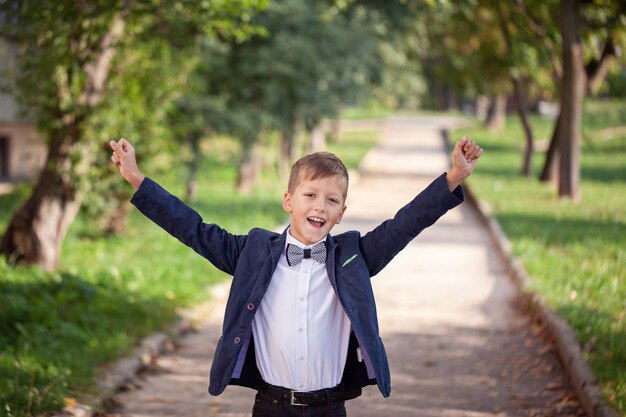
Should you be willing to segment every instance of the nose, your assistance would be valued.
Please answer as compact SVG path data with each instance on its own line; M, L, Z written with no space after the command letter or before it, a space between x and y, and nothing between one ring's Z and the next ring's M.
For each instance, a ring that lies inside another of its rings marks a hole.
M315 202L315 209L320 212L325 212L326 210L326 199L324 198L317 198Z

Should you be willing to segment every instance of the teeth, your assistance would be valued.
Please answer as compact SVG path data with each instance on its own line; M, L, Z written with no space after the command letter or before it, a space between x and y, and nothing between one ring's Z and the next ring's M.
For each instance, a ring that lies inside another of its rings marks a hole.
M316 217L310 217L309 219L316 222L324 223L325 221L326 220Z

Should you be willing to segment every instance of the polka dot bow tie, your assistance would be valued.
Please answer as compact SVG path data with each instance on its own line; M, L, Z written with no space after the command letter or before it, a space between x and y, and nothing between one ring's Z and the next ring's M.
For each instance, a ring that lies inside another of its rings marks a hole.
M310 248L304 249L295 245L291 244L287 245L286 253L287 261L290 267L299 264L303 259L307 259L311 258L315 260L320 263L325 263L327 255L327 251L326 247L325 242L322 241L314 245Z

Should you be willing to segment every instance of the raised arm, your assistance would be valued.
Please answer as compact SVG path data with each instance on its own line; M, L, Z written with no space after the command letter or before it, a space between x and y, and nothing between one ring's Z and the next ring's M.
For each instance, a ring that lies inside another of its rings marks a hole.
M210 261L217 268L229 274L233 275L240 254L246 241L246 236L237 236L229 233L217 225L205 223L197 212L156 183L143 175L137 166L134 147L125 139L109 142L113 154L111 159L118 167L120 174L136 191L131 200L132 204L143 214L170 234Z
M447 174L443 174L435 180L409 203L400 209L393 218L384 222L362 237L360 243L362 252L369 269L370 275L373 276L379 272L414 238L424 229L432 225L449 210L463 202L464 198L463 191L460 185L473 171L479 158L484 151L468 138L465 137L456 143L453 152L453 166Z

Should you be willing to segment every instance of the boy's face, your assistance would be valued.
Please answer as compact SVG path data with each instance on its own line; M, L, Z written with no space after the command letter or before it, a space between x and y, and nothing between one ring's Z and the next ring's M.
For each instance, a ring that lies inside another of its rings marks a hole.
M290 232L293 237L306 245L311 245L325 238L334 226L340 222L345 211L344 196L347 185L345 179L339 176L332 176L313 180L303 178L292 192L285 192L283 202L283 209L290 214Z

